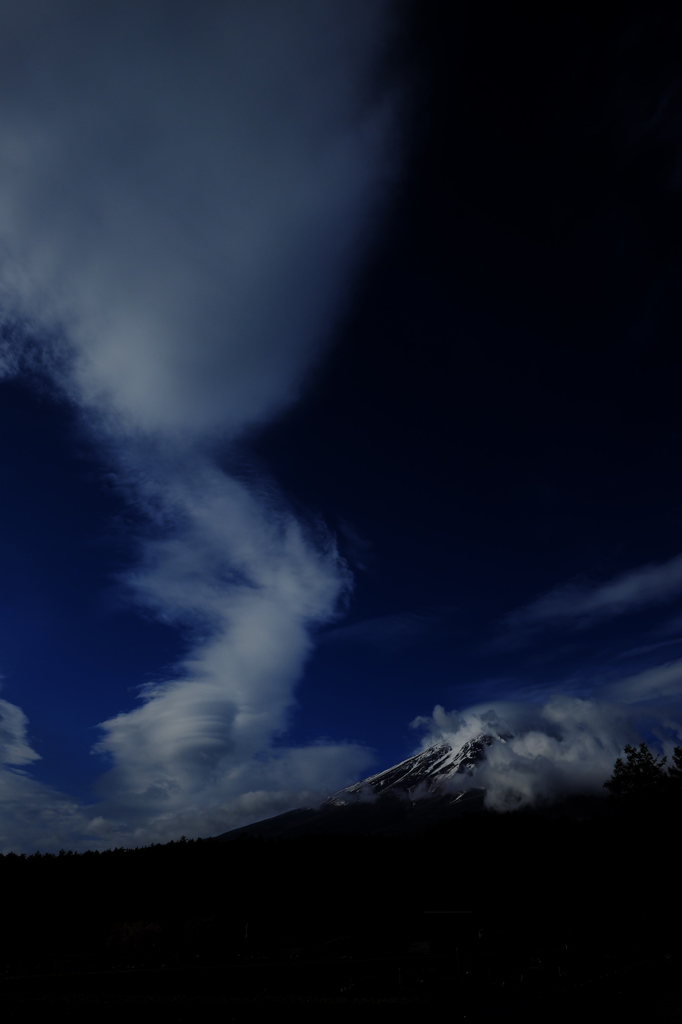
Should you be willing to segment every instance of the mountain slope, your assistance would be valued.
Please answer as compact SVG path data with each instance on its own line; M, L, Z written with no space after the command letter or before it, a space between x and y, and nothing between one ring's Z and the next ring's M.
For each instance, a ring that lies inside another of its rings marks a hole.
M483 734L477 738L465 743L456 751L447 741L432 746L390 768L346 788L333 796L330 800L338 805L353 798L378 796L390 793L421 799L430 796L441 795L449 790L454 799L460 799L464 789L448 784L455 782L457 776L474 776L477 767L485 758L485 749L497 740L504 742L510 737L501 735Z
M476 769L485 758L486 748L496 741L506 742L509 736L482 734L456 750L446 742L436 744L396 765L339 791L317 808L301 808L221 834L216 838L224 842L245 835L273 838L293 837L308 834L347 834L354 833L379 834L408 833L421 831L443 820L463 813L483 810L485 791L467 780L475 778Z

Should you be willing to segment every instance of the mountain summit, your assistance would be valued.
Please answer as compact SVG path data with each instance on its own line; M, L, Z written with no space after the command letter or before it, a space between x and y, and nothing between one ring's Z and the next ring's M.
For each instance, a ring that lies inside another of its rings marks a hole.
M384 796L388 794L413 799L421 799L442 795L448 791L456 801L464 795L465 790L456 786L456 776L474 777L477 766L485 759L486 749L497 740L504 742L511 737L504 735L483 734L478 737L466 742L456 751L448 742L442 742L426 749L392 767L348 787L331 797L329 802L341 806L358 799Z
M246 835L274 838L313 834L355 833L384 834L418 832L445 819L463 813L483 810L485 788L475 785L476 771L486 757L486 749L496 742L506 742L510 735L485 733L464 743L456 750L447 741L435 744L392 767L358 782L334 794L317 808L301 808L219 835L218 840L227 841Z

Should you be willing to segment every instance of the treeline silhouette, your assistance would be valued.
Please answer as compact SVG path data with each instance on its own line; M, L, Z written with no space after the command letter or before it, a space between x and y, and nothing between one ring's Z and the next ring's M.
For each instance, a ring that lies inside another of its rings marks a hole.
M125 989L131 999L189 1000L244 1001L322 997L338 1008L354 999L443 1000L459 992L471 1020L479 998L527 998L532 977L537 991L570 1000L613 981L625 1002L634 979L656 987L667 964L676 964L680 905L677 858L680 788L675 777L648 803L639 791L557 806L548 814L533 809L508 814L474 813L433 826L419 835L322 835L268 840L243 834L233 841L185 840L141 848L78 853L7 854L0 859L3 906L0 958L8 1004L23 1008L41 992L50 1006L77 989L108 1005L118 1005Z
M624 749L627 758L617 758L612 775L603 785L619 804L621 810L631 810L638 806L650 809L655 808L665 812L667 807L674 808L682 793L682 747L675 746L672 755L672 762L667 768L667 756L656 756L643 741L638 748L627 744Z

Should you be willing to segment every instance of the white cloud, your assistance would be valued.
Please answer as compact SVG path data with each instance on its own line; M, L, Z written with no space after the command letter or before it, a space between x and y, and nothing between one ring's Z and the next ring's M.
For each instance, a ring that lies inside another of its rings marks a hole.
M143 845L154 842L164 842L184 834L190 836L209 836L300 807L313 807L369 767L372 759L367 750L352 744L321 743L313 746L272 750L265 758L261 751L251 759L243 758L229 769L217 772L199 788L193 801L179 799L171 790L165 800L157 794L153 800L145 798L137 809L130 797L120 806L112 799L105 799L85 829L101 846L122 845Z
M295 684L311 647L309 625L332 617L347 577L329 537L313 538L285 509L268 507L241 485L206 463L200 470L195 467L184 483L176 477L170 495L184 525L145 546L143 566L129 578L139 600L167 619L204 622L209 635L191 652L175 678L146 689L141 706L103 723L104 737L96 749L114 756L115 766L105 779L105 792L131 806L169 807L196 800L223 781L231 779L286 726Z
M86 819L77 803L54 789L35 780L22 767L40 760L40 755L32 748L27 735L28 720L20 707L0 698L0 853L30 851L40 848L56 850L65 845L71 845L78 840Z
M0 699L0 764L17 766L29 764L34 761L39 760L39 755L32 749L27 736L27 719L21 708L3 699Z
M11 852L56 851L60 849L88 848L92 845L84 834L89 818L77 802L53 788L32 778L22 771L0 766L0 853Z
M327 534L298 522L269 487L230 479L215 464L215 447L270 419L296 398L312 365L330 340L361 246L385 197L392 163L391 125L396 98L376 84L392 6L383 0L300 0L294 6L271 0L185 5L173 0L30 1L0 7L0 300L5 317L4 371L39 373L73 401L136 506L146 511L156 535L140 540L140 563L126 578L134 597L162 619L198 629L203 637L174 675L145 691L140 705L108 719L96 750L111 762L101 787L103 802L86 829L97 843L97 833L170 838L181 820L200 833L236 822L247 806L284 805L297 794L342 785L367 759L367 751L344 745L295 751L272 748L292 708L294 687L309 651L311 625L331 619L350 579Z
M186 439L188 432L238 431L264 420L297 395L302 376L331 329L344 282L387 174L386 139L391 102L371 94L371 77L383 40L387 5L380 0L298 4L296 12L272 0L192 6L159 2L91 4L78 0L57 5L27 0L23 17L0 11L0 84L3 94L0 230L4 300L38 327L64 325L70 367L61 384L81 403L126 429L159 430Z
M635 692L625 684L622 692L612 686L606 699L585 699L562 695L551 696L543 705L504 701L475 706L461 712L447 712L438 705L431 716L416 719L413 726L427 730L421 747L445 740L455 748L486 733L499 737L486 751L486 758L472 775L452 778L453 789L479 787L486 789L485 804L491 809L504 811L541 802L550 802L567 795L589 793L604 796L603 782L611 776L616 758L621 756L625 744L640 742L643 727L656 734L666 754L682 737L682 721L667 709L648 704L629 704Z
M644 566L619 575L609 582L598 585L570 584L554 589L531 603L509 614L504 621L510 628L542 626L554 623L575 621L582 625L587 625L634 611L645 606L670 600L682 592L682 554L665 563Z

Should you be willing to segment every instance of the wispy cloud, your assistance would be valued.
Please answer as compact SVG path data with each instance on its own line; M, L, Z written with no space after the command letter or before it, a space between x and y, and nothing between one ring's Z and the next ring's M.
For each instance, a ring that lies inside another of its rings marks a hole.
M619 575L612 580L602 584L570 583L552 590L529 604L514 611L505 618L505 624L510 630L573 623L582 626L589 626L604 620L636 611L650 605L665 603L682 593L682 554L667 562L643 566Z
M659 698L672 697L679 698L682 694L682 658L673 661L651 667L613 683L605 688L605 693L619 700L629 703L636 703Z
M629 658L637 657L666 647L679 646L682 642L682 637L678 637L673 639L646 644L619 652L616 656L616 660L623 660Z
M305 0L292 6L269 0L242 3L104 2L28 0L0 9L1 164L0 171L0 299L7 329L0 359L6 373L39 374L73 402L132 502L148 516L149 530L139 541L140 561L125 578L133 597L165 621L192 626L202 639L175 673L145 690L140 704L105 721L96 751L111 764L101 784L101 813L89 816L89 835L171 838L181 826L198 834L229 826L241 815L284 806L312 788L337 787L368 760L367 752L348 744L286 751L271 745L287 721L293 690L310 650L310 625L331 620L349 584L349 574L326 530L297 521L272 487L230 479L214 461L214 450L272 418L296 398L310 369L331 337L339 308L393 164L391 129L395 100L379 72L391 8L385 0Z
M322 639L325 644L359 645L367 647L375 647L387 652L402 650L417 640L439 629L451 614L452 610L445 608L422 611L412 611L380 616L347 625L335 626L324 633Z
M31 778L25 769L41 757L32 747L27 733L28 721L21 708L4 699L0 699L0 852L5 853L18 848L31 851L37 848L57 849L80 840L88 818L76 802L52 788Z
M39 755L34 751L29 742L27 734L28 719L20 708L4 699L0 699L0 764L19 766L28 764L39 759Z

